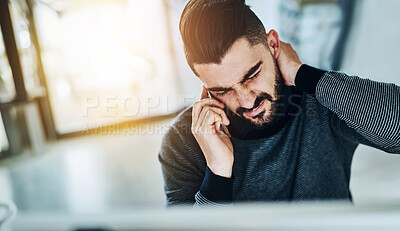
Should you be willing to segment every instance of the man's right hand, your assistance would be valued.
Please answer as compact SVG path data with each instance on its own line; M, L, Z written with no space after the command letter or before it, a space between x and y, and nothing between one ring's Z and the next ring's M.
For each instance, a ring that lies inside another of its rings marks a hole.
M228 136L223 131L221 127L221 123L227 126L230 122L224 110L225 105L215 99L209 98L206 89L203 85L202 90L201 100L194 103L192 113L192 123L191 130L205 157L207 165L214 174L224 177L230 178L232 175L232 169L234 160L233 151L233 146Z

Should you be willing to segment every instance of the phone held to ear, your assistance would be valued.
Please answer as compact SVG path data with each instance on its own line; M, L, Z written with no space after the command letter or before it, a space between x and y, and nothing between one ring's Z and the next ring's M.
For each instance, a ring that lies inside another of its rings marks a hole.
M226 126L222 123L221 122L221 126L224 133L230 138L231 137L231 133L230 135L229 131ZM209 98L213 98L209 91L207 91Z

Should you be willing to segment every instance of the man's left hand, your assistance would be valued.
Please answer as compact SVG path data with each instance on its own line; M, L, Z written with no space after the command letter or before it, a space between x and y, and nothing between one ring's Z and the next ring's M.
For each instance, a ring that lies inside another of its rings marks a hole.
M302 64L296 52L292 47L291 44L280 41L280 51L279 56L277 60L279 68L281 72L285 82L285 85L290 86L295 86L295 78L298 71Z

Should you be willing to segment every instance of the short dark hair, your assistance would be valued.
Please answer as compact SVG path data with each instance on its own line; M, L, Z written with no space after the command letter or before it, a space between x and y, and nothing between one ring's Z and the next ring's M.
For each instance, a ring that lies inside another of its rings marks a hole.
M185 7L181 16L179 27L183 42L186 59L193 72L198 76L198 74L194 68L194 64L206 64L213 63L220 64L223 58L234 42L241 38L246 38L249 43L253 46L262 43L267 44L266 31L260 20L245 2L245 0L190 0Z

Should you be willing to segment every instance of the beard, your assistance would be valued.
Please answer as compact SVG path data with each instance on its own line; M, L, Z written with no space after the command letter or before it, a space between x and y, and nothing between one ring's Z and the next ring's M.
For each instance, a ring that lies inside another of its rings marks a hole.
M249 109L240 107L236 110L236 114L240 117L247 123L256 129L263 129L267 127L278 117L278 113L280 109L283 105L282 101L284 97L284 88L285 84L280 71L276 59L275 61L275 66L274 70L275 74L274 95L271 95L265 92L260 94L257 96L253 107ZM252 117L248 117L244 116L244 113L249 112L256 108L261 104L263 100L266 100L264 107L267 105L267 101L271 102L270 103L269 110L265 109L257 115Z

